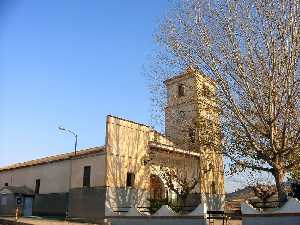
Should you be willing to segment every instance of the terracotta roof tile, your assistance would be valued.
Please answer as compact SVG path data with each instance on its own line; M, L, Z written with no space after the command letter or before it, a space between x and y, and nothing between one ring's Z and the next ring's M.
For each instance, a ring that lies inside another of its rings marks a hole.
M93 154L100 152L105 151L105 146L101 146L103 147L95 147L87 149L77 151L75 157L74 152L72 152L56 155L46 157L28 161L20 163L13 164L5 167L0 168L0 172L9 170L27 167L39 165L49 163L58 161L67 160L71 158L75 158L88 155Z

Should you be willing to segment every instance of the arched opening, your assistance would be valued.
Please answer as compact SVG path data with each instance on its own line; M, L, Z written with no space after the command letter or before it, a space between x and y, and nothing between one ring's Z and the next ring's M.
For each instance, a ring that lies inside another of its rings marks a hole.
M159 176L152 174L150 176L150 198L153 199L157 200L161 200L165 198L165 195L166 191L163 183Z

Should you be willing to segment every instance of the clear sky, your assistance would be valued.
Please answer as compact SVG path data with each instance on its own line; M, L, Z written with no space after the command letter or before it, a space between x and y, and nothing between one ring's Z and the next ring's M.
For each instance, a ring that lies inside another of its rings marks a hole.
M107 1L97 0L52 0L48 1L34 0L0 0L0 167L16 162L20 162L50 155L72 151L74 141L71 135L58 130L58 126L62 125L77 132L79 136L78 148L84 148L103 145L105 140L105 123L106 115L111 114L143 123L150 123L150 95L148 91L146 79L142 75L142 67L147 61L155 46L153 34L159 22L168 9L169 0L111 0Z
M0 166L44 156L66 152L73 149L73 136L60 132L57 127L62 125L77 132L79 136L79 148L104 145L105 136L105 121L107 113L146 123L150 121L150 99L146 80L142 74L142 68L154 47L153 33L159 21L167 10L168 0L151 1L131 0L112 0L108 1L92 0L87 1L79 0L53 0L49 1L31 0L0 0L0 128Z

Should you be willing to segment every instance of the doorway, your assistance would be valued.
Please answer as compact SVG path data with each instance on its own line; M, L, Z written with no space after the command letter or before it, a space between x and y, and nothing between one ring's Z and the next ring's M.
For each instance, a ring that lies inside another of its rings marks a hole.
M166 195L166 191L164 185L164 184L158 175L151 174L150 179L150 198L156 200L162 200L166 198L165 193Z
M32 216L33 199L33 198L34 197L24 197L24 202L23 215L26 216Z

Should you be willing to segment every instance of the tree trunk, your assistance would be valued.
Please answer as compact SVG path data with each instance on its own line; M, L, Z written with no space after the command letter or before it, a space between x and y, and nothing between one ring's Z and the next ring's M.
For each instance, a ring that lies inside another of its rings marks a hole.
M285 174L283 170L281 169L275 169L273 173L273 174L275 178L277 191L278 193L278 199L280 203L279 204L281 207L287 200L287 195L285 190L284 179Z

